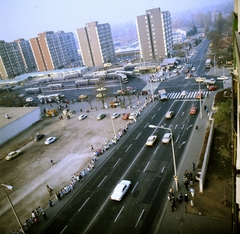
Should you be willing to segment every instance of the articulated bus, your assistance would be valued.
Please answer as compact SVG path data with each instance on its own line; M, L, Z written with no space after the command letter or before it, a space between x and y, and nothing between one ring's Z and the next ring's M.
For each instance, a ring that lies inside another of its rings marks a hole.
M55 93L57 94L43 95L39 95L37 96L39 101L42 103L47 102L54 102L52 101L58 102L63 98L65 98L63 97L65 96L60 93Z
M58 89L56 90L64 88L64 85L61 83L57 84L51 84L47 86L50 90L51 90Z
M41 88L37 87L35 88L29 88L25 89L25 93L28 94L33 94L42 93L42 92Z
M98 78L94 78L90 79L80 79L75 81L75 85L77 89L79 87L82 86L93 85L98 84L100 83L100 79Z

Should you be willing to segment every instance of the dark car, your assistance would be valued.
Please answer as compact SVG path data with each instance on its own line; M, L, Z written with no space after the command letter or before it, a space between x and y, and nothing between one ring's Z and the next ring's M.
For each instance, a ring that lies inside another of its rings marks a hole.
M43 138L45 135L43 134L37 133L34 137L34 141L36 142Z

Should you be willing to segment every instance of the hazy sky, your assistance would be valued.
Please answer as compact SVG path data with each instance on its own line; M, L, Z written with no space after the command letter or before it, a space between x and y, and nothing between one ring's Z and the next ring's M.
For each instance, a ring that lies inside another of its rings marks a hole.
M111 25L121 22L126 22L135 20L136 16L145 14L145 11L152 8L159 7L164 11L167 10L171 13L180 11L195 7L201 7L223 2L227 2L230 0L117 0L38 0L0 0L1 13L0 14L0 39L9 42L19 38L29 39L38 35L36 34L46 31L56 31L61 30L67 32L74 32L75 34L77 28L84 27L86 22L97 21L100 23L108 23Z

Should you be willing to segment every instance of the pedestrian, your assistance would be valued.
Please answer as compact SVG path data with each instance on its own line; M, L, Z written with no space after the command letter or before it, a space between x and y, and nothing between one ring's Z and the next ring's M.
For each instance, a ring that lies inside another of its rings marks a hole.
M95 108L97 112L97 107L95 107Z
M82 109L80 109L80 112L82 112Z
M54 165L55 164L53 160L50 160L51 164Z
M204 107L204 110L208 109L207 108L206 104Z
M195 130L198 131L198 125L196 125Z
M188 189L188 181L186 181L185 180L184 185L187 191Z
M51 197L52 195L53 189L51 189L47 184L46 186L48 191L50 195Z
M43 210L39 205L38 209L41 214L43 211Z
M172 201L171 208L171 212L175 211L176 209L175 201Z
M48 203L50 207L53 207L54 204L51 199L50 201L49 199Z
M91 151L94 151L93 145L91 145Z
M195 163L192 163L192 168L194 172L195 170Z
M43 220L47 220L47 216L45 212L42 212L42 217L45 219Z

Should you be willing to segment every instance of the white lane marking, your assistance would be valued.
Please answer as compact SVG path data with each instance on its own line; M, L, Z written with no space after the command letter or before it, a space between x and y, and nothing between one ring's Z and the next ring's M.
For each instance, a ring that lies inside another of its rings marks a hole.
M150 118L153 119L154 118L156 114L155 114Z
M99 184L97 187L99 187L104 181L107 177L107 174Z
M165 169L166 166L164 166L161 171L161 173L163 173Z
M159 110L158 111L162 108L161 107L157 109Z
M178 125L177 123L174 129L177 129Z
M143 209L139 217L135 226L136 228L138 224L144 212L144 211Z
M62 231L59 233L62 234L64 232L68 225L66 225Z
M154 152L155 155L159 147L158 145Z
M150 163L150 161L149 161L143 171L144 172L145 172L147 168Z
M178 142L180 135L177 136L179 137L177 137L175 142Z
M130 144L128 148L127 148L125 152L126 152L131 148L132 144Z
M139 139L137 138L143 133L139 133L136 137L135 139Z
M182 142L180 146L179 147L179 148L184 144L187 142L185 141L183 142Z
M194 125L189 125L187 128L187 130L191 127Z
M147 123L144 127L144 128L148 127L149 123Z
M115 218L114 222L116 222L122 211L124 207L124 205L119 212L116 218Z
M120 157L117 162L114 164L113 168L118 164L121 159Z
M84 203L79 209L78 212L81 210L90 198L89 196L88 198Z
M182 127L182 131L184 129L185 125L183 125Z
M132 194L138 184L140 182L137 182L133 188L131 192Z

